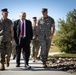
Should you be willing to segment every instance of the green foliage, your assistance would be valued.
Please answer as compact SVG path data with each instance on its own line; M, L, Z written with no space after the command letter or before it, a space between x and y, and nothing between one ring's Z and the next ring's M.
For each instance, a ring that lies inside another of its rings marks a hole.
M56 35L54 35L58 37L54 39L54 43L59 47L62 52L71 53L76 53L76 9L74 9L74 10L68 13L67 16L66 21L65 21L61 19L59 19L58 23L59 29L56 33Z

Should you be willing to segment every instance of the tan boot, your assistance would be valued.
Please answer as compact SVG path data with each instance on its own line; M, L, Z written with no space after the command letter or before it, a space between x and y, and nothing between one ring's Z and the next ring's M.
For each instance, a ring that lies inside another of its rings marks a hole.
M32 61L35 62L35 57L32 57Z
M4 62L3 64L2 62L0 70L5 70Z

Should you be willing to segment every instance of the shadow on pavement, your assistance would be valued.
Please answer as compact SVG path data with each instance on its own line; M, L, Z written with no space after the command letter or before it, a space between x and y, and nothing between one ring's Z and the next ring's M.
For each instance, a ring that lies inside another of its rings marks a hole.
M18 67L17 69L17 67L9 69L4 70L7 71L60 71L60 70L53 68L49 67L45 68L38 66L31 66L31 68L29 69L25 68L22 66Z

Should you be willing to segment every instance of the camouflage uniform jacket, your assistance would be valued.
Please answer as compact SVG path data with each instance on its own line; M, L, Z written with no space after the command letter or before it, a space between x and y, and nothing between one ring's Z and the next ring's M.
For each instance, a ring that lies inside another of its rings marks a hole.
M54 19L49 16L48 15L48 19L47 17L46 19L42 17L38 20L39 32L39 38L40 40L45 39L51 35L51 28L54 24Z
M1 41L6 42L11 41L11 29L12 21L9 19L4 20L4 19L1 18L0 21L0 35Z
M36 26L33 26L33 36L37 37L36 36Z

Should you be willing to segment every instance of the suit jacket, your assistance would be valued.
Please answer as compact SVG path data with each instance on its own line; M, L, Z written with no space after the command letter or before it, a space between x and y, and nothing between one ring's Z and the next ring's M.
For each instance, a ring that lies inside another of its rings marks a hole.
M14 34L14 38L17 45L19 45L21 40L20 33L21 35L21 28L20 30L21 25L21 21L19 19L15 21L14 22L14 28L13 26ZM26 33L25 31L26 35L26 39L28 43L29 41L29 44L32 39L33 35L33 33L31 21L27 20L25 20L26 22Z

